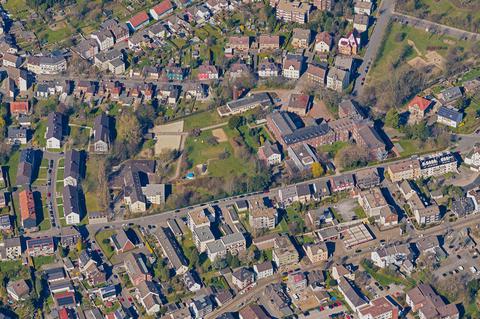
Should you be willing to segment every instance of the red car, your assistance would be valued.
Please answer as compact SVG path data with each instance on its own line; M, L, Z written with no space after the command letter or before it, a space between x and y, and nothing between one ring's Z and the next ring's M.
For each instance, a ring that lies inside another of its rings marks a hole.
M49 193L46 195L50 198L51 197L51 193Z
M130 297L128 297L128 301L131 302L133 302L133 299Z
M120 297L120 301L123 302L126 300L122 297Z
M335 304L337 305L335 306L340 306L343 304L339 301L338 300Z
M325 309L322 305L320 308L319 306L319 311L323 311Z

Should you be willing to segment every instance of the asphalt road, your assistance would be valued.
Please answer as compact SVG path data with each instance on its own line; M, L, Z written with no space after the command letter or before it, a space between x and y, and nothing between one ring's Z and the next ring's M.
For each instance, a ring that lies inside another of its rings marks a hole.
M395 2L394 0L382 0L379 7L373 32L369 40L362 63L357 70L358 76L355 82L354 88L352 92L352 96L361 96L363 93L364 85L362 85L362 79L366 78L368 71L377 55L379 49L383 40L388 24L393 13L394 12Z
M393 16L394 21L396 21L400 23L409 25L416 28L426 30L424 31L440 34L442 34L464 40L476 41L480 40L480 34L471 32L448 26L440 24L427 20L396 12L395 12Z

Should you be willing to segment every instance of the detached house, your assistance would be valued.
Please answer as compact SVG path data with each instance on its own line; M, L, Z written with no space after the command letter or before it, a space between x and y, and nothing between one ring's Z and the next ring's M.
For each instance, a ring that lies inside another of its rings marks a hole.
M72 225L79 224L81 219L81 209L80 196L79 194L80 192L78 188L70 185L66 185L63 190L63 204L65 220L67 225Z
M202 81L203 80L211 80L218 79L219 75L219 73L217 69L214 65L204 64L198 68L198 72L197 76L198 80Z
M91 38L95 40L98 44L100 51L108 50L110 48L114 46L115 40L113 35L110 31L106 30L101 30L91 34Z
M260 35L258 38L258 49L261 51L265 51L276 50L280 48L280 38L279 36L271 35Z
M145 11L142 11L137 14L129 20L127 22L127 26L134 32L144 27L148 24L150 19L148 15Z
M278 147L277 143L272 144L271 142L267 140L258 150L258 155L259 159L265 162L269 165L273 165L280 164L282 159L282 155Z
M336 67L333 67L328 70L327 77L327 85L326 83L327 88L334 90L338 92L341 92L348 87L349 83L349 79L350 75L349 71L344 70Z
M325 85L326 76L328 71L327 66L325 65L308 64L308 67L306 72L307 80L311 83L312 83L323 86Z
M77 186L79 181L81 177L82 169L82 154L78 151L73 149L65 153L64 176L64 185Z
M287 55L283 63L283 75L285 78L292 79L299 79L302 74L303 70L303 56Z
M347 37L343 37L339 39L338 46L338 50L340 54L349 55L357 55L360 48L360 39L356 34L354 31L348 34Z
M164 0L152 8L150 10L150 15L156 20L158 20L163 17L173 12L173 5L171 1L169 0Z
M96 117L94 121L93 138L93 147L95 152L100 153L104 153L108 152L111 142L111 121L109 116L104 113L102 113Z
M442 106L438 109L437 114L437 123L439 123L455 128L459 126L463 119L463 114L458 110L454 108L450 108L443 106Z
M315 39L315 51L321 53L326 53L330 51L332 46L333 40L331 34L325 31L323 32L318 33Z
M417 96L413 99L412 99L408 105L409 116L409 120L413 122L413 123L417 123L421 121L432 104L432 101L429 100L425 98L418 96Z
M295 28L293 30L293 34L291 44L293 48L302 49L307 49L310 43L311 34L311 30L307 29Z
M60 149L62 145L63 135L65 131L65 123L63 114L56 112L51 112L48 116L46 132L45 133L46 143L46 147L52 149Z

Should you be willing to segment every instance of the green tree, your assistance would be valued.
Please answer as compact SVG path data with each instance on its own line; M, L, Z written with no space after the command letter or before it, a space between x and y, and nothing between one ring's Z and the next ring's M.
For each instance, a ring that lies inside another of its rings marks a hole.
M385 124L390 127L397 129L399 128L400 118L400 116L396 109L392 107L386 114L385 119Z
M323 175L324 174L324 170L322 165L320 163L316 162L314 162L311 167L312 174L314 178L317 178Z
M236 129L242 125L244 121L242 116L234 115L228 121L228 125L231 130Z

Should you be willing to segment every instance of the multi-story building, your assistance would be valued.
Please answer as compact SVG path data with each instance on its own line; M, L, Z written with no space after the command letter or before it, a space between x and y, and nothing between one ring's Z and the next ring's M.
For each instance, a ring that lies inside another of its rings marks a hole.
M278 213L276 209L272 207L266 207L254 205L249 212L249 225L254 229L274 229L276 226L278 217Z
M272 256L275 263L277 267L282 267L297 263L299 260L299 256L298 252L290 239L287 235L283 235L275 238Z
M459 312L455 304L446 304L440 296L434 291L430 285L425 284L421 284L406 293L406 302L413 312L418 312L420 319L459 319Z
M368 305L358 310L359 319L397 319L399 311L397 307L386 297L380 297L369 302Z
M53 57L45 56L38 57L36 56L30 56L27 60L27 70L33 73L40 75L47 75L58 74L67 70L67 62L65 58L61 56L51 56Z
M45 256L54 254L54 242L52 237L37 237L39 238L34 238L27 240L26 245L26 251L28 256L32 257Z
M457 161L454 154L446 152L448 153L441 153L427 156L420 158L419 162L421 175L425 178L433 176L440 176L450 172L457 172Z
M323 242L303 244L303 248L307 257L309 258L310 262L315 263L322 261L324 261L328 259L328 249L325 243L326 242L321 241Z
M280 0L276 8L276 15L277 19L282 20L286 22L292 22L296 23L303 24L307 23L309 19L309 14L311 10L311 5L307 3L303 2L296 1Z
M404 180L417 179L421 176L420 165L418 160L414 159L408 159L392 164L388 165L387 172L392 182L398 182Z

